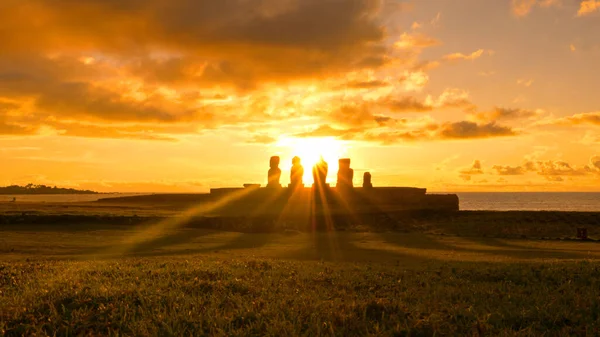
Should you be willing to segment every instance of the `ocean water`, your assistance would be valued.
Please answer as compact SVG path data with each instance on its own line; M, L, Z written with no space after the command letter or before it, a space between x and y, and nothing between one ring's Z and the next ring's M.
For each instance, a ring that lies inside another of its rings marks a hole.
M534 210L557 211L596 211L600 212L600 193L590 192L467 192L463 193L456 193L459 197L459 208L462 210L495 210L499 211L516 210Z
M459 197L461 210L495 210L499 211L514 210L535 210L558 211L596 211L600 212L600 193L586 192L465 192L463 193L456 193ZM136 195L141 195L139 194L63 194L61 195L0 195L0 202L7 202L16 197L18 202L56 202L60 203L69 202L91 202L103 198Z

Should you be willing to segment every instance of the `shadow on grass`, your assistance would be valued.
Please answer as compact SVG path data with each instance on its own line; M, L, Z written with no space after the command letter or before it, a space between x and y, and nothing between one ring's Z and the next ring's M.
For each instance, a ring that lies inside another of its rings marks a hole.
M286 259L311 261L309 260L325 261L348 262L391 262L417 264L424 262L425 260L408 254L404 254L383 249L365 248L360 246L360 239L356 233L332 232L314 234L308 239L303 248L294 250L280 255L279 257Z
M170 256L185 255L200 254L217 253L225 251L242 250L257 249L267 245L275 234L261 234L240 233L238 236L230 241L217 246L197 248L178 249L158 250L157 246L150 250L145 248L144 250L138 249L133 250L126 255L129 255L148 257L155 256ZM161 246L162 249L167 246Z
M407 248L427 250L433 250L443 252L458 252L468 254L477 254L492 255L501 257L523 259L537 259L541 258L558 259L579 259L588 258L589 254L579 253L576 251L517 246L509 244L499 240L490 238L468 238L473 242L483 246L480 249L461 246L445 242L434 236L428 235L414 235L380 234L380 236L385 242L396 246L400 248Z
M205 236L216 233L212 230L190 229L179 229L165 235L146 241L140 243L134 246L129 252L132 254L141 254L167 248L173 246L190 243L196 239L196 238Z

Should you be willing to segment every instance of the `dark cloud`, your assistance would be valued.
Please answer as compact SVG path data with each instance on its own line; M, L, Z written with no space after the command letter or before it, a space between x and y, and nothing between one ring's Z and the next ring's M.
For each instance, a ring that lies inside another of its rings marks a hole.
M445 123L439 127L438 134L440 138L457 139L482 138L509 136L516 136L516 132L509 127L501 126L492 122L484 124L479 124L468 121L459 121L461 122Z
M8 115L8 112L19 108L19 105L10 102L6 102L0 101L0 136L5 135L31 135L37 133L39 126L35 125L28 125L27 123L23 123L19 118L14 118Z
M369 128L360 123L346 123L346 125L352 125L356 126L345 129L339 129L333 128L329 125L322 125L312 131L299 134L296 136L303 137L316 137L321 136L336 137L342 139L349 139L383 143L387 145L396 143L402 141L431 141L445 139L472 139L496 137L511 136L516 134L513 130L507 127L499 126L492 123L480 125L475 123L465 121L461 122L440 124L430 123L413 126L410 125L411 121L405 119L397 121L403 127L399 128L392 127L381 130L377 128Z
M35 126L25 126L17 124L5 123L0 118L0 136L3 135L32 135L37 133L39 128Z
M388 116L372 113L377 107L376 103L366 102L365 103L355 104L345 104L329 113L326 117L328 120L340 126L349 127L356 129L361 128L365 130L378 127L391 126L395 125L397 121L395 118Z
M272 46L301 46L305 48L326 48L381 39L385 33L374 19L379 9L379 1L305 0L263 0L255 1L233 0L222 1L200 0L147 1L135 0L32 0L25 3L18 0L5 0L2 5L3 33L7 34L6 29L20 24L23 29L14 34L32 38L37 42L42 41L49 45L61 43L54 40L54 34L60 34L64 43L75 43L79 46L129 47L160 43L167 47L173 44L191 47L206 47L215 45L252 44ZM10 40L14 48L21 46L19 41Z
M497 175L506 176L526 175L529 171L535 173L550 181L558 182L563 181L565 176L572 177L577 177L600 173L600 156L592 156L589 161L590 165L577 166L561 160L535 161L528 160L521 165L516 166L504 165L495 165L491 167ZM483 173L479 162L475 161L474 165L470 168L464 169L458 173L462 175L469 175Z
M361 127L375 122L375 116L371 113L370 108L367 104L357 104L355 105L344 105L339 108L334 110L329 116L330 119L337 124L340 125L355 127Z
M433 110L433 106L419 100L412 96L407 96L405 97L397 98L387 97L379 101L380 105L389 109L394 112L422 112L429 111Z
M50 88L39 96L36 103L36 107L51 114L62 115L78 118L90 117L96 119L118 121L150 121L173 122L183 120L200 120L213 118L209 113L202 116L202 112L193 110L173 111L161 107L160 99L149 99L139 102L125 98L119 93L100 87L95 87L87 83L76 83L62 83Z
M600 156L592 156L590 159L590 163L593 169L600 170Z
M355 138L365 141L373 142L377 142L386 145L392 145L399 142L410 142L422 140L426 140L428 136L423 130L413 130L409 131L397 131L371 132L367 132L359 136L355 136Z
M507 108L497 107L493 110L488 112L483 112L473 113L476 119L483 121L501 121L521 119L531 118L539 116L541 112L530 110L514 108Z
M19 113L33 115L29 123L40 123L50 116L56 121L74 121L99 123L194 124L200 128L288 119L300 114L298 107L276 109L270 101L251 96L262 85L307 79L314 80L383 66L390 61L391 48L382 17L402 7L386 5L386 10L381 10L382 1L360 0L355 1L333 0L227 0L223 1L203 0L76 0L33 0L25 2L18 0L8 0L0 2L0 39L3 51L0 55L0 103L6 98L27 102L29 109ZM380 114L342 111L331 118L335 123L355 127L366 123L375 126L389 125L394 120ZM205 101L203 97L186 96L186 91L204 92L218 89L233 95L233 99L218 103ZM1 121L5 133L30 133L40 128L11 118ZM390 84L379 80L358 80L346 84L350 88L379 88ZM99 136L130 137L124 130L111 132L103 125L96 125ZM61 134L89 136L91 132L62 125ZM175 92L175 97L167 97L164 88ZM161 138L155 134L140 137ZM8 109L0 105L0 111Z
M588 174L592 172L591 168L587 166L581 167L575 167L568 163L563 161L554 161L551 160L547 161L537 161L537 174L545 176L580 176Z
M0 9L0 38L5 49L14 52L80 52L101 53L119 59L119 63L128 65L139 75L169 82L185 79L252 87L258 80L305 78L363 68L379 67L387 62L388 47L384 43L386 36L384 26L378 19L380 15L380 1L360 0L354 1L332 0L261 0L257 1L235 0L220 1L206 0L141 1L137 0L109 1L91 0L35 0L24 2L17 0L6 0Z

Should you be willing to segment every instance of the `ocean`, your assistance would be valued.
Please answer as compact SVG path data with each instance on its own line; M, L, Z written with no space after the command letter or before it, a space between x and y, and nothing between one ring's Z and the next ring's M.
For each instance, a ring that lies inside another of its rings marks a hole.
M456 193L459 197L459 208L462 210L494 210L499 211L518 210L571 211L595 211L600 212L600 193L596 192L466 192L464 193Z
M499 211L518 210L572 211L596 211L600 212L600 192L461 192L456 193L459 197L461 210L495 210ZM60 195L0 195L0 202L7 202L16 197L18 202L56 202L60 203L69 202L91 202L103 198L115 197L133 195L141 195L138 194L62 194Z

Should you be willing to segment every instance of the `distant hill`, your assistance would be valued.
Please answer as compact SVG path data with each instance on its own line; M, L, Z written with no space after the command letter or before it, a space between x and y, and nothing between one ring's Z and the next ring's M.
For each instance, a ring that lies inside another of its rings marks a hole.
M0 194L6 195L7 194L67 194L99 194L99 192L88 190L81 190L69 188L59 188L55 186L37 185L29 184L24 186L12 185L10 186L0 187Z

